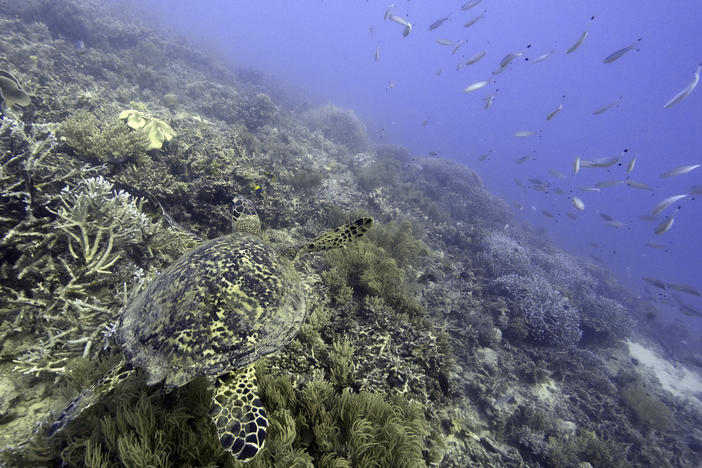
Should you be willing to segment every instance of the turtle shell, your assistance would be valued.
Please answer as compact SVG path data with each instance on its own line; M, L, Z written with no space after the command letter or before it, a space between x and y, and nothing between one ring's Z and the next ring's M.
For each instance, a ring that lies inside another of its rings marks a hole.
M121 316L117 338L130 364L146 369L149 385L164 380L167 387L177 387L200 375L218 375L230 370L243 367L281 348L295 336L305 318L306 306L302 285L291 262L276 255L274 251L256 235L236 233L208 241L187 252L164 271L126 307Z

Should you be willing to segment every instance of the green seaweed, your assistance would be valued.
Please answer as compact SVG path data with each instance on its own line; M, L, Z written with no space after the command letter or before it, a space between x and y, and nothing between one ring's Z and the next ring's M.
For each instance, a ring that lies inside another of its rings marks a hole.
M350 386L354 382L355 378L354 366L353 361L355 349L348 337L344 335L343 339L339 338L334 341L332 349L330 353L330 364L331 380L337 388L342 388Z
M298 466L426 466L422 454L429 429L421 407L402 396L386 397L379 393L342 391L338 393L330 382L320 380L309 382L299 391L295 389L290 379L283 376L274 377L265 372L258 372L261 395L269 411L270 432L264 449L246 467ZM122 466L243 466L220 448L213 425L207 415L211 394L206 378L198 378L168 395L158 387L145 387L143 376L122 383L54 439L49 447L52 454L72 466L82 465L111 467ZM434 434L435 444L441 440Z
M405 270L418 260L419 256L428 252L423 242L412 237L410 226L407 222L394 222L384 226L377 226L372 232L373 237L368 240L362 239L346 248L328 252L326 258L330 269L322 275L333 295L337 304L343 304L349 297L349 287L360 296L378 296L399 313L415 318L424 315L424 309L413 296L409 282L406 278Z

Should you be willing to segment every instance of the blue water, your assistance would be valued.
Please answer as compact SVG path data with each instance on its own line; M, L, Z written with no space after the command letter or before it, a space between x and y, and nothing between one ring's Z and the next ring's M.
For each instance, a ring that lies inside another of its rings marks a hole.
M475 168L491 192L523 207L515 208L516 218L544 228L556 244L583 257L595 255L636 291L646 296L641 276L688 284L702 291L702 211L699 196L691 196L665 210L655 222L638 220L665 197L688 192L693 185L702 185L702 169L674 178L662 179L657 175L681 165L702 163L702 85L680 104L664 110L663 105L690 82L702 56L699 30L702 19L702 2L689 0L667 3L626 0L589 2L486 0L468 11L461 11L462 1L396 1L392 12L415 25L409 35L403 38L401 25L383 19L388 3L373 1L297 1L269 0L264 2L155 0L146 4L154 19L190 38L194 44L211 50L229 65L258 68L284 85L289 92L317 102L327 102L353 109L366 123L373 141L401 144L417 155L433 152ZM627 149L622 165L604 169L583 169L575 176L571 168L577 155L592 159L619 155ZM576 188L628 177L655 187L648 192L621 185L596 192L579 192ZM539 178L552 184L546 193L518 187L513 179ZM490 74L511 51L524 53L499 75ZM610 64L601 62L607 55L637 41L636 48ZM699 328L700 319L682 316L677 309L663 307L670 320L683 320ZM675 213L674 227L660 236L653 233L657 223ZM618 230L606 225L597 212L601 211L627 224ZM479 62L456 70L458 64L484 49L488 54ZM465 95L462 90L472 82L491 79L487 87ZM585 30L590 34L573 54L564 53ZM468 41L453 55L453 47L436 44L436 40ZM570 196L577 196L585 202L585 211L577 212L572 206ZM593 115L593 110L616 100L617 105L600 115ZM552 50L556 52L539 64L526 61ZM486 16L467 29L462 24L484 11ZM431 32L427 26L445 15L450 19ZM700 299L684 294L685 301L702 310ZM545 116L561 103L564 108L549 122ZM626 165L632 157L638 157L634 171L627 175ZM486 111L483 98L495 93L494 104ZM512 136L517 131L536 131L534 136L519 138ZM644 245L648 241L663 242L666 248L653 249ZM563 181L548 174L550 168L568 175ZM529 153L533 157L518 166L514 161ZM561 197L552 191L557 186L566 192ZM542 210L555 214L555 218L544 217ZM577 214L577 220L568 219L567 212ZM490 155L484 162L478 158L489 151Z

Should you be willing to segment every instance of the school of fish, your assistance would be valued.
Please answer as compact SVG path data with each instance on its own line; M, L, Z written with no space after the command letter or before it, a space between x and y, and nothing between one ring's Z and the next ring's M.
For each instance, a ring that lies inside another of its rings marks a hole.
M600 200L605 196L602 192L621 185L635 190L652 192L664 188L630 178L635 169L646 163L625 150L614 156L589 158L582 154L573 159L571 177L575 177L583 170L606 170L607 174L621 172L620 178L603 180L590 186L581 186L576 190L586 193L597 193ZM491 90L480 99L485 102L484 109L488 110L494 103L497 95L494 88L499 75L506 71L519 59L534 64L543 62L558 54L556 50L549 50L533 57L529 54L529 45L526 49L506 52L498 62L491 76L471 82L463 90L463 94L478 94L486 88ZM639 220L656 223L650 232L655 236L663 236L672 229L684 203L702 193L702 186L692 186L687 192L667 196L658 202L650 211L639 216ZM585 201L544 180L534 177L526 183L516 177L515 182L522 190L532 189L539 192L550 193L567 198L576 212L567 212L566 216L572 220L578 220L577 212L583 212L586 208ZM436 31L448 22L458 21L466 28L489 20L487 8L478 14L463 17L463 13L481 4L483 0L469 0L462 5L459 11L441 16L427 26L428 31ZM690 82L661 106L668 109L685 101L697 87L702 69L702 62L694 69ZM639 37L623 47L617 48L602 58L601 64L608 66L641 49L643 38ZM673 290L698 296L702 296L694 287L643 277L643 281L660 289ZM659 179L669 179L686 175L702 167L702 163L692 162L686 165L675 167L659 175ZM386 9L385 18L403 26L403 37L411 33L413 25L409 20L393 13L396 7L393 3ZM589 31L585 30L577 36L562 53L567 55L576 53L589 38ZM489 52L485 48L458 62L456 71L485 59ZM440 38L435 40L439 45L452 46L452 56L470 41L464 38L459 40ZM597 210L607 227L618 229L626 228L630 223L616 219ZM614 100L605 103L593 109L592 114L598 116L621 104L623 99L620 95ZM552 110L545 115L546 122L550 122L566 109L566 102L554 103ZM680 310L687 315L702 316L694 307L675 298ZM520 138L533 137L541 132L529 129L515 130L512 136ZM521 165L536 158L532 152L514 159L515 165ZM647 241L644 246L657 249L664 248L666 244L655 241ZM552 168L548 173L556 179L566 179L566 175ZM547 210L540 210L544 217L555 219L559 216ZM489 158L490 152L477 158L482 162ZM375 60L379 58L379 51L376 47Z

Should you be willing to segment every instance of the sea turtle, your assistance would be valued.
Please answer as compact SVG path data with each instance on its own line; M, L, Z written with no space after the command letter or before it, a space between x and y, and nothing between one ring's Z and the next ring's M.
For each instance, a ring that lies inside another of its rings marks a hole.
M124 355L123 360L104 377L73 399L49 429L48 435L52 436L121 381L130 376L137 367L145 371L148 385L164 382L166 389L180 387L196 377L206 375L214 380L215 387L209 414L215 424L222 447L239 460L250 460L263 447L268 425L266 412L259 398L253 363L259 359L280 349L296 335L306 316L306 304L303 285L294 267L295 259L299 254L343 246L366 232L373 224L372 218L362 218L327 232L296 250L278 255L260 236L260 222L253 204L247 200L238 198L233 201L234 233L204 242L187 252L156 277L150 285L125 307L120 317L115 335Z

